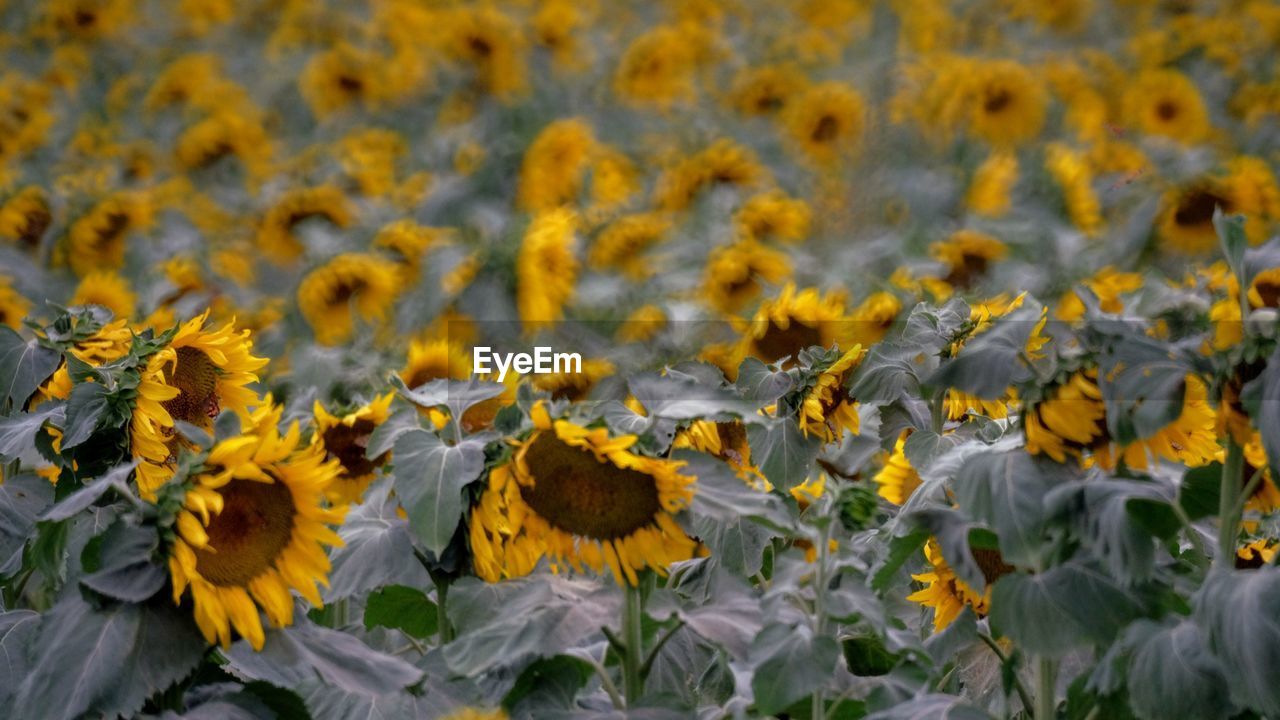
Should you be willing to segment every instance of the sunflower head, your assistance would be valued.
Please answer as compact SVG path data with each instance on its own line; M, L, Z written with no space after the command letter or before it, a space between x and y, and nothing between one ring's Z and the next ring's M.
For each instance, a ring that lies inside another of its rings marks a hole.
M916 580L926 584L925 588L910 595L906 599L934 609L934 632L942 632L963 610L966 604L980 617L984 617L988 611L992 585L1001 577L1013 571L1013 567L1005 563L998 550L973 547L970 551L986 582L985 592L979 592L957 577L944 558L936 540L930 540L925 547L925 555L931 566L931 570L925 573L911 576Z
M790 261L785 253L770 248L752 238L743 238L729 245L718 246L710 252L704 272L703 293L707 303L717 310L726 313L737 312L759 295L765 284L778 283L791 276L792 269Z
M1227 188L1216 179L1208 178L1185 187L1169 191L1163 198L1162 209L1158 225L1161 238L1173 249L1185 253L1206 253L1217 247L1218 238L1212 220L1216 208L1221 207L1226 214L1234 211L1234 205Z
M1204 140L1210 130L1208 114L1197 87L1187 76L1175 70L1161 69L1144 72L1126 88L1123 100L1123 109L1128 122L1144 134L1162 136L1184 144L1193 144Z
M1012 60L994 60L974 65L969 80L971 93L969 115L969 128L974 135L996 146L1016 145L1032 139L1039 134L1045 119L1048 102L1048 95L1042 82L1026 67Z
M525 234L517 260L517 302L520 319L531 330L562 319L564 307L574 294L579 262L575 254L575 242L576 216L568 209L557 209L534 216Z
M809 159L823 165L829 165L849 156L859 146L866 122L865 101L855 89L842 83L831 81L812 86L801 93L788 107L786 122L787 131L793 141Z
M36 186L28 186L6 200L0 207L0 236L30 248L38 246L46 231L52 223L53 218L46 194L42 189Z
M903 432L896 441L893 451L885 457L882 467L873 478L878 488L878 494L886 500L897 505L903 505L922 482L917 472L906 457L904 449L909 432Z
M804 394L798 420L799 427L805 435L815 435L828 443L839 439L846 429L855 435L859 430L858 404L845 391L845 384L864 355L864 350L859 344L851 348L819 373L812 387Z
M316 584L327 584L328 561L323 545L338 546L343 542L329 526L342 523L347 506L324 506L325 493L340 471L337 461L325 461L322 447L300 445L300 433L296 423L282 436L273 425L265 422L249 433L220 442L211 449L201 471L187 479L169 558L175 603L190 590L196 622L207 640L229 648L233 629L259 651L265 640L259 612L264 612L272 626L282 627L293 622L293 589L315 606L322 605Z
M793 362L800 351L815 345L826 348L848 345L855 325L845 308L844 298L836 293L821 294L816 288L808 288L798 291L793 284L788 283L778 297L763 302L751 320L745 324L742 340L746 353L769 363L789 356Z
M70 305L100 305L109 309L118 318L128 319L133 316L136 300L136 296L125 279L113 271L95 271L83 277L70 301Z
M21 328L23 320L31 310L31 303L15 289L11 285L11 281L9 277L0 274L0 324L15 329Z
M384 321L399 291L400 272L395 263L375 255L364 253L344 253L312 271L301 281L297 292L299 309L316 334L317 341L324 345L336 345L348 341L355 332L355 321L357 317L365 321L378 322Z
M542 212L575 202L580 194L583 179L595 150L596 142L591 127L582 119L570 118L555 121L542 130L529 146L522 161L517 198L518 207L527 212Z
M329 413L318 400L313 407L315 426L312 442L323 447L326 459L339 461L341 471L337 479L330 485L327 495L336 505L359 503L365 490L375 477L376 470L390 459L390 451L371 459L365 455L373 431L390 417L389 408L395 393L386 393L351 412L338 416Z
M727 463L748 485L763 491L768 491L773 487L752 462L750 446L747 439L746 427L741 421L728 421L718 422L700 419L693 422L677 434L672 443L672 448L689 448L712 455Z
M586 428L565 420L552 420L541 402L532 411L535 431L525 439L512 441L516 449L511 459L490 472L488 486L471 514L470 539L477 575L489 581L528 574L544 555L555 564L601 572L607 567L619 584L638 584L638 572L647 568L664 575L669 564L692 557L698 545L676 523L672 516L692 500L694 478L679 473L682 463L631 453L636 436L612 437L605 428Z

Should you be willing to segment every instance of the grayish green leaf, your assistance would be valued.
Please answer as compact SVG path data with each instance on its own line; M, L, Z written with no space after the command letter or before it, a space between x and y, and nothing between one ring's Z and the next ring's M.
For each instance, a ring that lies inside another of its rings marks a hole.
M789 418L773 419L762 425L752 425L747 428L748 442L752 450L752 458L766 478L779 490L786 491L805 481L811 471L813 462L822 446L821 440L815 436L807 437L802 433L795 421Z
M1013 573L1000 578L994 585L989 618L992 624L1012 639L1026 652L1057 656L1077 647L1109 643L1124 626L1143 611L1143 599L1131 591L1125 590L1099 570L1076 562L1070 562L1035 575Z
M0 457L17 458L24 452L34 448L37 435L47 421L59 426L64 421L65 409L64 403L51 403L43 405L31 413L18 413L8 417L0 418Z
M480 475L484 465L483 444L468 440L453 446L447 445L432 433L421 429L407 431L397 439L394 448L394 470L395 488L405 508L413 531L428 550L439 556L452 539L462 514L462 488Z
M34 530L38 517L53 500L54 488L45 478L34 475L21 475L6 479L0 486L0 576L8 575L16 571L21 564L23 548Z
M763 715L772 715L788 708L828 682L834 672L840 651L835 640L826 636L814 637L807 626L776 623L766 626L753 643L751 652L754 668L752 683L756 710Z
M1270 565L1247 571L1213 572L1194 600L1196 621L1208 632L1209 645L1221 662L1231 690L1231 696L1238 703L1266 716L1280 715L1280 683L1276 683L1276 669L1280 666L1280 567Z
M0 411L9 408L13 411L23 408L27 400L57 369L61 356L57 351L43 346L33 340L25 341L9 326L0 326Z

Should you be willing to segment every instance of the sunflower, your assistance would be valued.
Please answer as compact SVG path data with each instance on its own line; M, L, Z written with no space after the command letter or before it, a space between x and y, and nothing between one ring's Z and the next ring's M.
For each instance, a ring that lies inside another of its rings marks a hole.
M747 237L760 240L773 239L789 243L798 243L809 235L813 211L805 201L792 198L780 191L775 190L750 197L734 215L734 220L741 233Z
M452 342L448 339L415 339L410 342L406 364L399 372L399 376L410 389L417 388L433 380L440 379L464 379L472 374L472 358L463 349L459 343Z
M885 456L882 467L872 479L879 486L878 493L884 499L896 505L903 505L911 495L921 484L921 478L905 455L904 446L910 431L903 431L896 440L893 451Z
M725 421L719 422L699 419L694 421L676 435L672 443L672 448L689 448L712 455L727 463L744 482L760 491L770 491L772 486L752 461L750 446L747 439L746 427L741 421Z
M616 369L613 363L604 359L588 358L582 361L581 372L561 372L536 375L532 381L533 387L540 391L550 393L553 400L565 399L575 403L586 398L599 381L614 374Z
M401 282L405 284L415 284L420 276L422 257L432 248L445 242L451 231L446 228L422 226L410 220L399 220L383 226L374 237L372 246L377 249L389 251L401 267Z
M471 513L470 538L476 574L489 582L528 574L544 555L556 566L566 564L581 572L584 565L597 573L608 567L617 584L639 584L637 572L647 567L664 576L670 564L693 557L698 544L687 536L672 517L692 500L694 478L679 473L682 463L640 456L629 451L638 439L634 436L611 437L605 428L588 429L565 420L552 421L544 404L538 403L531 413L535 431L522 441L512 441L516 449L510 460L490 470L488 485Z
M336 345L347 341L353 336L356 315L366 321L383 321L397 296L399 274L396 264L374 255L359 253L346 253L336 257L307 274L300 284L297 293L299 310L315 333L318 342L324 345Z
M790 261L785 253L769 248L755 240L747 238L728 245L713 248L709 255L705 269L702 294L710 306L724 313L735 313L760 294L765 284L778 283L790 277L792 270Z
M637 213L622 216L600 231L593 241L587 257L588 266L595 270L616 269L634 280L642 280L653 275L656 271L651 257L644 254L647 249L664 241L672 226L672 222L666 215L658 213Z
M696 57L685 33L674 27L658 26L634 39L621 56L613 77L613 88L616 95L626 104L639 107L653 107L665 111L675 104L691 100L695 90Z
M145 499L153 500L156 492L173 474L176 456L184 441L175 429L175 420L181 420L210 431L214 419L222 410L230 410L246 417L250 406L258 402L258 395L246 386L259 380L255 372L266 366L268 360L251 355L252 344L248 330L238 331L231 321L215 331L206 328L207 312L180 325L168 345L150 357L142 372L131 423L132 454L140 461L137 472L139 490Z
M471 66L481 87L495 97L506 101L523 92L527 84L527 44L519 24L509 16L494 7L481 6L459 8L441 16L441 21L431 28L443 38L445 54L456 62Z
M826 348L847 346L856 329L852 317L847 314L843 298L836 293L821 294L815 287L797 291L794 284L788 283L776 298L763 302L751 320L743 324L742 346L745 354L771 363L787 356L794 359L801 350L814 346Z
M1068 454L1082 459L1084 451L1106 441L1105 410L1096 380L1096 369L1075 372L1067 381L1050 391L1043 400L1025 409L1023 421L1027 451L1032 454L1046 454L1059 463L1065 462Z
M1021 144L1036 137L1044 124L1048 103L1048 94L1040 80L1026 67L1012 60L992 60L973 64L969 71L973 74L968 78L968 126L971 133L994 146L1005 147Z
M232 156L239 160L247 176L252 179L264 177L268 173L272 152L270 140L264 127L257 118L231 110L224 110L204 119L185 130L178 138L175 149L175 155L180 165L186 169L193 170L212 166L224 157Z
M591 127L580 117L556 120L544 128L527 148L522 162L517 192L517 207L531 213L547 211L576 201L581 191L584 177L589 166L596 143Z
M72 223L68 229L64 251L67 262L76 275L82 277L96 270L121 268L124 263L127 236L132 232L148 227L151 223L153 210L145 197L136 193L118 193L101 201Z
M52 222L52 215L46 193L38 186L28 186L8 198L0 207L0 236L29 248L37 247Z
M642 343L647 342L668 326L668 317L666 311L657 305L649 304L642 306L631 312L616 331L615 338L619 341L625 343Z
M508 720L509 716L505 710L501 708L487 709L468 707L464 707L450 711L438 720Z
M1262 476L1251 496L1246 499L1246 508L1261 514L1270 513L1280 508L1280 488L1276 485L1262 441L1261 435L1258 431L1250 430L1248 440L1242 447L1244 462L1241 482L1247 485L1256 473L1261 472ZM1225 459L1225 451L1219 451L1217 459L1220 461Z
M131 290L128 282L115 271L98 271L84 275L68 305L100 305L111 310L115 317L127 319L133 316L137 297Z
M988 611L992 585L1002 576L1011 572L1015 569L1005 563L998 550L972 547L970 551L986 580L986 590L980 593L958 578L943 557L936 541L932 539L925 544L924 553L932 569L924 573L912 576L914 580L926 583L926 587L908 596L908 600L934 609L933 629L935 633L943 631L963 610L965 605L970 606L978 617L984 617Z
M808 83L801 71L795 67L783 65L766 65L747 69L739 73L732 83L729 95L731 104L740 114L748 116L774 115L784 110L791 101L804 90Z
M866 123L865 101L856 90L843 83L828 81L810 87L800 94L787 108L785 124L789 137L810 159L822 165L830 165L849 155L859 145Z
M1049 143L1046 147L1045 166L1060 189L1068 217L1076 228L1089 237L1095 237L1101 229L1102 221L1100 201L1092 187L1093 177L1091 169L1082 154L1070 149L1061 143Z
M1188 185L1165 192L1158 221L1158 231L1162 240L1175 250L1186 253L1203 253L1211 251L1217 247L1218 239L1212 220L1216 208L1221 206L1224 213L1234 213L1234 204L1226 186L1217 178L1205 178Z
M330 564L323 546L340 546L344 542L329 526L342 524L347 506L327 507L323 504L325 493L340 471L338 462L326 461L321 447L300 445L300 433L296 421L282 437L273 424L256 428L253 432L220 442L210 450L202 471L188 480L169 559L175 603L190 589L196 622L207 641L229 648L233 629L259 651L265 642L260 610L275 628L293 623L293 589L317 607L323 604L316 584L326 585Z
M321 119L352 106L373 109L390 96L386 88L382 70L386 60L372 52L354 47L344 42L324 52L315 55L308 61L299 78L299 91L314 115Z
M931 256L947 265L947 274L943 279L955 288L968 289L986 273L992 263L1003 259L1008 253L1008 247L1001 241L987 234L970 230L961 230L954 233L945 240L933 243L929 248Z
M1235 565L1236 569L1255 569L1267 565L1275 564L1275 559L1280 548L1276 541L1268 538L1259 538L1249 542L1237 550Z
M563 307L574 295L579 263L574 253L575 214L566 209L559 209L535 215L524 236L517 260L517 303L520 317L526 328L532 330L560 320L563 316Z
M31 310L31 303L11 286L11 281L9 277L0 274L0 324L15 329L21 329L23 320Z
M336 148L337 154L345 174L354 181L363 195L371 197L383 197L392 193L397 185L397 166L399 159L407 153L408 145L404 137L394 131L382 129L362 129L348 134L339 141Z
M1129 84L1123 96L1123 114L1128 124L1142 134L1166 137L1186 145L1194 144L1206 139L1211 129L1208 114L1197 87L1186 75L1170 68L1145 71Z
M1271 237L1273 228L1280 219L1280 185L1266 160L1249 156L1240 156L1227 161L1221 182L1232 204L1232 212L1245 215L1247 219L1244 230L1250 244L1257 245Z
M976 214L988 217L1000 217L1006 214L1012 206L1011 192L1018 179L1019 173L1019 166L1016 155L1008 151L996 150L975 170L966 195L966 205Z
M364 492L375 477L376 470L390 460L390 451L386 452L373 459L367 458L365 451L374 430L388 419L390 405L395 393L386 393L353 411L340 416L331 415L317 399L313 407L315 426L311 444L320 446L326 460L337 460L341 466L341 471L325 492L327 498L336 506L360 503Z
M105 324L88 337L75 342L70 349L70 353L79 360L92 366L96 367L118 359L129 353L133 340L133 334L125 318L118 318ZM39 400L50 399L65 399L69 397L74 385L66 365L62 363L49 379L40 387L38 396Z
M347 228L354 221L354 208L343 192L334 185L322 185L317 187L294 189L284 194L266 213L257 231L257 242L264 254L278 263L286 263L297 259L306 249L294 233L299 224L312 218L321 218L340 228Z
M1096 296L1102 310L1109 313L1120 313L1124 307L1121 295L1141 289L1144 281L1139 273L1122 272L1111 266L1105 266L1082 283ZM1083 317L1085 310L1083 302L1076 291L1072 290L1063 295L1055 312L1057 318L1066 321L1074 321Z
M813 385L804 395L798 419L799 428L806 436L815 435L827 443L839 440L845 430L857 435L859 428L858 403L848 396L844 385L865 353L860 345L855 345L818 375Z

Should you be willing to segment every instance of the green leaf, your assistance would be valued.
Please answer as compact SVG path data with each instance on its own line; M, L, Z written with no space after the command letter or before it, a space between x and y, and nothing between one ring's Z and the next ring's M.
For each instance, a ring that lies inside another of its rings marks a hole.
M49 403L30 413L20 412L8 417L0 417L0 456L8 458L17 458L24 452L34 447L37 436L47 421L60 425L64 420L65 407L63 403Z
M77 446L89 438L107 411L109 390L101 383L80 383L73 388L67 403L62 448L66 450Z
M383 627L398 629L413 637L424 638L434 635L438 629L437 606L424 593L417 589L400 585L391 585L382 588L368 596L364 612L364 624L366 628Z
M1222 464L1216 462L1190 469L1185 472L1178 493L1178 502L1189 519L1193 521L1216 515L1219 509L1219 499L1221 484Z
M155 595L164 585L169 575L166 567L155 556L160 539L154 529L127 525L118 521L104 533L99 555L102 559L100 568L93 572L80 578L81 583L97 592L110 597L130 602L141 602Z
M1000 578L994 585L989 616L991 623L1028 653L1058 656L1078 647L1109 643L1124 626L1144 610L1140 596L1124 589L1100 571L1077 562L1070 562L1035 575L1013 573Z
M960 507L973 517L992 527L998 535L1000 553L1007 564L1035 567L1041 555L1044 518L1044 498L1053 486L1051 479L1041 470L1041 465L1023 449L985 453L970 457L960 468L953 484Z
M874 570L871 580L871 587L879 593L883 593L889 589L894 577L907 560L919 554L930 536L927 529L916 529L907 534L893 537L889 542L889 553L882 564Z
M420 427L419 420L419 415L416 409L408 408L399 411L390 416L387 420L376 427L370 435L364 456L370 459L376 459L393 448L396 441L400 436L409 431Z
M828 682L835 669L840 650L835 640L826 636L814 637L807 626L776 623L765 627L752 646L752 657L755 663L752 685L756 709L759 714L767 716L786 709Z
M729 465L707 454L686 449L677 449L670 454L672 459L685 464L680 471L696 478L695 491L689 510L691 514L720 521L730 521L748 518L757 519L780 532L786 532L793 524L791 512L778 495L751 488Z
M1191 369L1186 361L1160 342L1134 333L1116 342L1104 358L1099 383L1106 409L1106 420L1111 437L1123 445L1149 437L1176 420L1182 413L1186 388L1186 378Z
M907 459L915 469L919 471L928 468L935 459L969 439L959 433L952 433L941 435L927 429L921 429L912 433L904 443L903 451Z
M38 516L53 502L54 488L45 478L33 475L21 475L4 480L0 485L0 577L15 573L20 566L24 547L36 526Z
M322 595L326 603L360 594L385 585L426 586L430 581L425 569L417 562L406 562L413 554L413 540L407 521L397 516L398 501L387 501L386 485L379 485L370 491L363 504L351 511L338 531L345 544L330 551L332 567L329 576L329 586Z
M93 505L110 490L114 489L123 494L131 495L132 491L128 486L128 479L138 462L133 461L114 468L101 477L91 482L62 499L40 517L44 521L62 521L70 518Z
M735 385L746 399L760 406L768 405L784 395L794 386L794 380L788 372L780 370L772 370L757 358L748 357L740 364Z
M586 684L593 674L592 666L584 660L565 655L537 659L522 670L515 683L503 698L501 704L503 708L512 711L523 702L549 695L554 696L556 702L544 703L550 707L541 707L544 712L556 709L566 711L572 708L574 695Z
M1253 382L1261 383L1260 401L1254 424L1260 431L1268 463L1273 468L1280 468L1280 345L1275 350L1268 360L1262 375Z
M410 526L427 549L439 557L454 535L463 511L461 494L463 487L476 479L484 468L483 443L468 441L452 446L446 445L432 433L420 428L402 434L395 442L393 475L396 490L409 517Z
M404 398L417 405L426 408L447 407L454 418L461 418L467 409L479 403L503 394L507 389L503 384L480 381L474 378L467 380L438 379L429 382L416 389L408 389L398 375L392 374L390 380Z
M944 558L954 571L957 577L980 592L986 589L987 583L982 567L978 562L972 548L980 546L977 540L981 535L990 543L990 531L977 526L956 510L949 508L932 508L912 512L904 519L925 528L935 537Z
M889 673L898 662L899 656L888 650L881 638L873 633L864 633L842 640L843 653L850 673L856 676L880 676Z
M932 720L992 720L992 716L954 696L939 694L929 694L900 703L890 708L866 716L865 720L921 720L925 718Z
M881 342L870 349L851 378L850 395L862 403L886 404L906 395L918 395L920 382L918 373L929 367L932 359L923 355L920 349L901 345L893 342Z
M1134 714L1143 720L1194 720L1231 717L1235 714L1222 664L1209 650L1206 637L1194 622L1185 619L1171 626L1163 626L1143 619L1135 623L1126 632L1124 642L1131 650L1128 672L1128 694Z
M1244 261L1245 253L1248 247L1248 242L1244 227L1246 220L1245 216L1239 214L1227 216L1220 207L1216 207L1214 211L1212 221L1220 242L1220 246L1230 268L1240 282L1240 287L1246 287L1247 283L1244 274Z
M0 613L0 707L12 707L15 692L30 670L31 663L29 656L36 646L41 617L39 613L23 609Z
M42 346L35 340L25 341L12 329L7 326L0 326L0 411L9 406L12 410L21 410L34 391L51 376L60 363L61 355L55 350Z
M1213 572L1194 599L1195 619L1208 633L1210 647L1221 662L1231 690L1231 696L1236 702L1266 716L1280 715L1280 683L1276 683L1276 668L1280 667L1280 587L1280 567L1269 565L1252 570Z
M745 423L758 423L764 421L757 412L758 406L741 398L730 389L704 384L687 377L662 376L656 373L642 373L628 378L628 386L634 396L647 411L650 417L681 420L699 418L725 413L737 416Z
M761 471L774 487L784 492L805 481L811 470L814 460L823 445L818 437L806 437L792 418L780 418L761 425L751 425L747 427L748 442L752 450L752 457Z
M1127 584L1147 579L1154 569L1156 554L1153 530L1163 531L1171 513L1158 486L1152 483L1114 479L1093 478L1087 481L1068 484L1057 488L1046 496L1045 504L1053 515L1061 518L1074 527L1076 537L1107 563L1109 574ZM1175 515L1172 520L1174 531L1181 524Z
M1010 385L1025 381L1031 377L1031 371L1021 360L1027 341L1040 318L1041 309L1036 302L1013 311L1007 316L993 320L992 327L969 339L957 355L944 363L925 381L926 385L943 388L955 388L983 399L994 400L1003 396Z

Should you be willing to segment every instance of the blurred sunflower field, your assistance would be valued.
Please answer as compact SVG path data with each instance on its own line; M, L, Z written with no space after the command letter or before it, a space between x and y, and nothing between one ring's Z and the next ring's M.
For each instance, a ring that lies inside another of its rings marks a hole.
M1271 0L492 0L9 0L0 6L0 712L5 718L444 718L1171 719L1280 718L1280 225L1280 4ZM502 361L541 348L566 361L546 368Z

